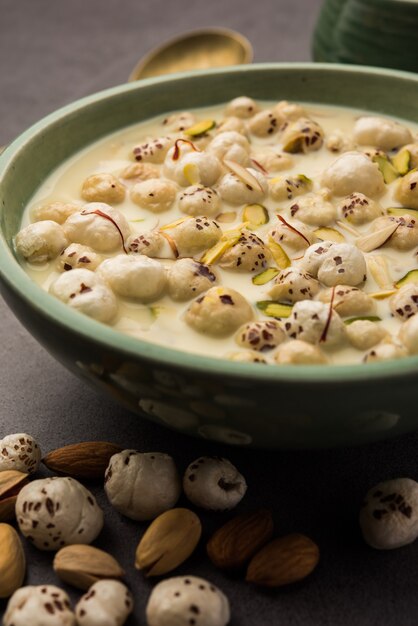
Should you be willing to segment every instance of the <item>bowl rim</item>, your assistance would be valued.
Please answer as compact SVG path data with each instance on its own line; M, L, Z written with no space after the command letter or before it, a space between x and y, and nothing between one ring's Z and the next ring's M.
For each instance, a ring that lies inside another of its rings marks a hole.
M418 355L400 359L367 364L331 364L318 366L298 365L263 366L256 363L235 362L215 357L192 353L156 344L127 335L72 309L45 291L31 279L17 260L1 232L0 237L0 278L16 294L46 319L85 340L99 344L134 361L138 359L202 375L222 376L235 381L249 379L253 382L265 383L284 382L297 385L313 383L339 386L352 383L363 384L384 379L418 375ZM161 83L172 83L204 74L209 75L232 73L250 73L277 70L291 70L367 74L400 78L418 83L418 75L409 72L365 66L347 65L331 63L259 63L248 65L231 66L206 70L196 70L145 79L116 86L84 97L64 106L44 117L18 136L0 155L0 185L12 158L49 125L107 98Z

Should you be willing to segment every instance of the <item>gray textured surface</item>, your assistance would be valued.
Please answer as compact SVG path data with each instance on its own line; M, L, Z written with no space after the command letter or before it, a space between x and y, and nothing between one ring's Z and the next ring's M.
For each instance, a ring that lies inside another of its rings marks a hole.
M404 626L415 625L418 608L418 543L389 554L373 551L363 544L357 526L357 511L364 492L378 480L404 475L418 479L417 435L357 449L309 453L268 453L224 448L182 437L140 420L85 386L54 361L19 324L1 302L0 438L10 432L27 431L38 438L45 452L67 443L91 439L108 440L146 451L159 450L173 454L181 470L199 454L223 454L229 457L245 475L250 489L238 510L243 511L262 506L273 509L277 534L297 531L309 533L320 545L322 556L319 568L305 583L271 593L251 588L241 580L222 575L209 564L202 547L178 572L205 576L220 586L231 599L233 626L367 625ZM263 0L244 4L241 0L178 2L125 0L55 2L44 0L0 0L0 144L7 142L33 122L54 109L81 96L124 81L139 57L160 41L191 28L222 25L242 31L255 46L255 60L309 60L309 37L319 8L319 0ZM107 504L100 484L91 486L105 510L106 526L96 544L114 553L122 562L137 605L129 624L145 624L144 609L151 586L132 566L135 546L145 526L121 518ZM28 548L28 583L58 583L51 569L52 555ZM231 515L202 515L206 536ZM0 601L0 615L6 603Z

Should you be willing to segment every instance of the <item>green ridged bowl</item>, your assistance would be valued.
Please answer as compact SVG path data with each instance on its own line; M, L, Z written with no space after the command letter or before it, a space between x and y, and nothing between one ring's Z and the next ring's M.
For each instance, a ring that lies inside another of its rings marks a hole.
M346 63L401 69L414 72L418 72L418 0L325 0L320 13L313 36L312 47L314 61Z
M353 444L394 436L418 428L418 357L359 366L262 366L251 363L238 363L185 353L140 341L119 333L69 308L33 283L17 261L13 248L13 238L18 230L25 205L48 174L65 159L91 142L122 127L174 109L180 110L224 102L243 93L256 99L308 101L321 104L345 105L402 117L417 123L418 77L407 73L346 66L311 64L262 64L183 74L120 86L80 100L48 116L17 138L0 157L0 286L5 299L18 318L49 352L74 373L112 397L130 410L181 432L237 445L277 448L309 448Z

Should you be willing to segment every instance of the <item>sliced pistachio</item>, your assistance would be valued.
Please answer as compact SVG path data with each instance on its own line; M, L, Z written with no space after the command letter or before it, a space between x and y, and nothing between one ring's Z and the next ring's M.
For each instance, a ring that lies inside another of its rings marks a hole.
M386 290L378 292L367 294L371 297L377 300L382 300L387 298L391 296L396 293L396 289L392 289L390 290Z
M210 265L214 263L222 257L222 255L238 241L242 234L242 230L238 229L234 229L232 230L224 232L220 240L211 248L204 253L200 260L202 263Z
M280 269L285 269L291 265L291 261L290 259L282 247L271 238L269 238L267 245L275 261Z
M392 165L387 156L376 155L371 159L377 164L386 184L389 184L398 178L400 174L396 168Z
M256 227L263 225L269 222L269 214L267 208L260 204L249 204L244 207L243 214L243 221L248 222L251 226Z
M377 249L384 245L390 238L397 229L399 224L395 222L387 226L372 233L359 238L355 241L358 248L364 252L369 252L373 250Z
M191 185L196 185L201 182L200 181L200 172L198 166L194 163L187 163L183 168L183 173L186 179L189 183Z
M418 213L418 209L409 208L405 207L390 207L386 210L389 215L402 216L406 214L409 214L414 216L417 217Z
M217 221L223 223L231 223L235 221L237 217L237 213L234 211L230 211L228 212L223 212L217 215L215 219Z
M343 234L334 228L323 227L315 230L314 233L320 240L327 241L331 241L335 243L342 243L346 240Z
M244 184L248 185L251 190L255 188L262 192L264 192L258 180L244 167L238 163L234 161L225 158L223 162L226 167L238 177Z
M303 184L309 186L313 184L313 182L310 178L303 174L297 174L295 178Z
M361 321L365 320L367 321L376 322L381 321L381 318L377 316L356 316L358 317L354 317L344 320L344 324L349 325L356 321Z
M399 173L402 176L406 174L410 171L411 154L408 149L404 148L399 151L391 160L392 164Z
M407 284L418 284L418 269L415 269L408 271L402 278L395 283L395 287L399 289L401 287Z
M258 301L256 304L257 308L262 311L265 315L269 317L280 318L285 318L289 317L292 311L292 305L287 304L269 300L262 301Z
M366 260L368 268L372 276L379 287L383 289L387 289L391 287L393 283L389 271L386 258L380 255L370 255Z
M254 285L263 285L269 282L274 278L280 273L280 269L271 267L251 278Z
M197 137L201 136L205 134L211 130L216 126L216 121L209 119L203 120L190 127L184 131L185 135L193 137Z

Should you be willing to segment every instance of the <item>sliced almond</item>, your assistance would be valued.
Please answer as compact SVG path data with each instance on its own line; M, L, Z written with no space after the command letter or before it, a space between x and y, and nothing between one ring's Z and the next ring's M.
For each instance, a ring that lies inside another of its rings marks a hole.
M179 254L177 246L173 238L167 233L163 231L160 231L162 236L166 239L175 258L179 258Z
M386 259L381 255L370 255L366 260L368 268L372 276L379 287L383 289L388 289L392 286L393 282L389 273Z
M223 162L227 168L237 176L243 183L247 185L250 190L258 189L259 191L263 192L263 188L259 182L248 170L238 163L234 161L228 159L224 159Z
M391 296L396 293L396 289L390 289L392 290L388 290L367 294L371 297L377 300L382 300L387 298Z
M400 225L397 223L393 223L373 233L364 236L359 238L355 242L358 248L364 252L369 252L373 250L377 249L384 245L390 238Z
M418 214L418 209L414 209L405 207L390 207L386 210L389 215L400 216L404 216L405 214L409 214L415 217L416 218Z
M188 217L182 217L172 222L160 227L159 231L168 230L169 230L176 227L184 222L188 219L191 219Z
M337 230L332 228L324 227L323 228L319 228L314 231L314 233L320 240L327 241L331 241L335 243L342 243L346 241L344 235Z

